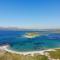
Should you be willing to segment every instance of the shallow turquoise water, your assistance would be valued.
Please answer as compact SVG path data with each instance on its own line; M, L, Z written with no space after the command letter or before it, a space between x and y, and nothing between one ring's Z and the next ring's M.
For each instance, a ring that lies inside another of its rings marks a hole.
M43 35L37 36L39 37L29 39L29 38L24 37L23 35L32 31L4 31L0 31L0 45L10 44L9 45L11 46L7 49L9 49L17 51L35 51L47 49L52 48L59 48L60 46L60 33L53 33L46 31L47 32L43 31L37 31L40 35L41 34ZM34 31L33 32L37 32L35 31Z

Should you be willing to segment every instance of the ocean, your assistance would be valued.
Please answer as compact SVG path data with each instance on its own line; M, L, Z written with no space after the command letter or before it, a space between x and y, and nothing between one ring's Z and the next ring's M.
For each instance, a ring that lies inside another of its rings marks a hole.
M25 50L25 52L28 51L38 51L52 48L60 48L60 33L58 33L47 31L18 31L14 30L16 31L8 30L0 30L0 46L3 45L9 45L8 49L16 51L24 52ZM33 38L29 38L22 36L25 35L27 33L32 33L30 32L35 32L33 33L38 32L39 35L40 33L40 36Z

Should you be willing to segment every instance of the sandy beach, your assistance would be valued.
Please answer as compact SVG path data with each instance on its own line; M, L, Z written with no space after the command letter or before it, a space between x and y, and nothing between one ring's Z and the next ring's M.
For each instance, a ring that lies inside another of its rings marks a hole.
M56 51L53 49L49 49L40 51L36 51L24 52L19 52L7 49L9 48L6 48L10 46L6 45L4 46L0 46L0 50L4 50L10 52L10 53L21 54L26 55L31 54L32 56L36 53L40 54L39 53L42 55L44 55L44 52L47 51Z

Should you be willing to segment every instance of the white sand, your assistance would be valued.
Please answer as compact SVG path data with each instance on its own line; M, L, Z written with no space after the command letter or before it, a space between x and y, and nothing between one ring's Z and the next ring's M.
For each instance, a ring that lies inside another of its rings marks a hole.
M40 51L36 51L24 52L19 52L7 49L7 47L10 47L7 45L3 46L0 46L0 49L13 53L26 55L29 54L33 55L32 56L36 53L38 53L39 55L39 53L43 55L44 55L44 52L47 51L56 51L53 49L49 49Z

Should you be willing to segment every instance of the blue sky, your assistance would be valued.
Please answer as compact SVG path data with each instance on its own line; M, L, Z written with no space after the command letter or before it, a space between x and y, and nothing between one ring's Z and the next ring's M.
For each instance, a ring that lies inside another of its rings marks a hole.
M6 26L4 27L9 26L13 26L27 28L60 28L60 0L0 0L0 26Z

